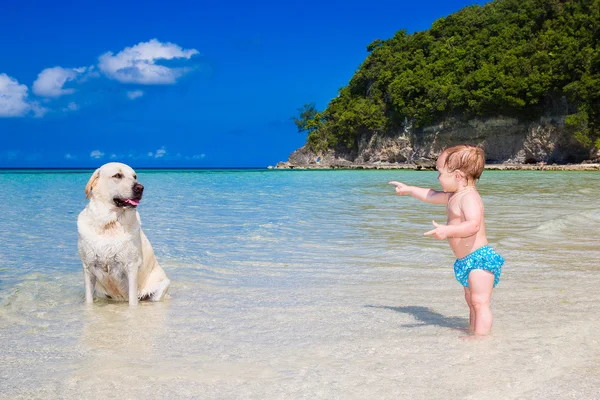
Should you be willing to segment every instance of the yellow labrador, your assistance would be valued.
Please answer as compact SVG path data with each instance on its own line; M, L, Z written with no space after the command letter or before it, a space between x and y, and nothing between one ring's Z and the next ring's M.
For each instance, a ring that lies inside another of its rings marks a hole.
M79 232L78 249L83 264L86 302L92 304L95 290L96 295L118 300L128 300L130 305L136 305L139 299L158 301L166 297L170 283L165 273L156 260L151 244L141 229L140 218L136 208L141 200L144 187L138 183L135 171L127 165L113 162L103 165L93 173L85 189L86 197L89 201L86 207L79 215L77 223Z

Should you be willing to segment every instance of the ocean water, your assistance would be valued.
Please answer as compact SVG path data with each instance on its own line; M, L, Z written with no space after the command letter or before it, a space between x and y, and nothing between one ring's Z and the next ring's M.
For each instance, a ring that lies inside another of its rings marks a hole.
M410 197L398 197L387 181L398 180L411 184L438 187L435 172L403 171L281 171L277 170L153 171L140 170L137 177L146 188L139 210L145 232L172 283L169 300L129 309L128 304L100 300L90 307L85 307L82 269L77 253L76 217L86 204L83 190L91 172L0 173L0 399L536 399L597 399L600 392L600 240L599 173L585 172L485 171L478 186L484 200L489 241L507 261L492 300L494 323L492 335L480 341L461 340L468 323L468 309L452 269L453 257L446 243L422 236L433 220L444 222L444 207L421 203Z

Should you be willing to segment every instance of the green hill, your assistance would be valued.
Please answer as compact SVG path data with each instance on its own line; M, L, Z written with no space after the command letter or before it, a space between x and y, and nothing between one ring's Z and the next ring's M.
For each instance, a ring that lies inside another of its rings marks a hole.
M356 150L359 137L366 133L383 135L397 131L409 123L418 128L450 117L462 119L491 117L501 115L526 120L538 118L554 107L559 99L567 99L565 127L585 147L600 146L600 0L498 0L483 6L471 6L434 22L429 30L408 34L402 29L391 39L374 41L367 48L368 56L350 81L328 105L325 110L318 112L311 103L299 109L300 115L294 119L300 131L308 131L307 145L314 153L332 149L344 151Z

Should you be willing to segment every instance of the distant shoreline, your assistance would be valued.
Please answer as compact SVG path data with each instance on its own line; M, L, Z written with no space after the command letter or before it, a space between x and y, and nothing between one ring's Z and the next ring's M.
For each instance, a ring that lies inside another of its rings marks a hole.
M277 166L259 167L216 167L212 168L174 167L161 168L151 167L137 167L135 170L149 172L192 172L196 171L201 172L205 171L209 172L222 171L254 171L277 170L393 170L417 170L428 171L435 170L434 164L389 164L385 163L377 164L337 164L328 166L316 164L304 165L293 165L281 162ZM600 163L586 163L582 164L566 164L562 165L554 164L549 165L545 164L486 164L484 169L488 170L509 171L524 170L551 171L600 171ZM0 167L0 174L8 173L11 174L21 173L25 174L30 173L86 173L93 172L96 168L92 167L60 168L10 168Z
M321 166L317 164L304 165L300 166L291 165L288 163L279 163L274 169L320 170L331 170L335 169L350 170L436 170L433 164L422 165L414 164L344 164L325 166ZM541 163L537 164L486 164L484 169L489 170L509 171L522 170L553 171L600 171L600 163L572 164L551 164L551 165Z
M5 173L87 173L95 171L98 167L26 167L22 168L18 167L0 167L0 174ZM226 171L249 170L264 170L268 167L162 167L133 167L137 171L145 171L147 172L160 171L170 172L185 171L191 172L196 171Z

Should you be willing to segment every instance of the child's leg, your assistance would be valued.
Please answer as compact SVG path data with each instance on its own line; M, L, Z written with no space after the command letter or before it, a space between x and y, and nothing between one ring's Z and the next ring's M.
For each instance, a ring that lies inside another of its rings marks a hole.
M471 294L471 304L474 310L475 316L474 331L475 335L485 335L490 333L492 324L492 316L490 307L490 303L494 280L494 275L489 271L477 269L471 271L468 278L469 289Z
M464 286L465 298L469 308L469 318L470 326L469 330L470 332L474 332L475 328L475 312L473 306L471 302L471 292L469 288Z

